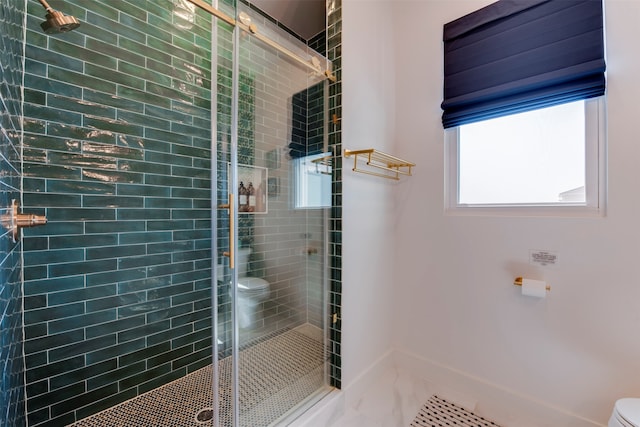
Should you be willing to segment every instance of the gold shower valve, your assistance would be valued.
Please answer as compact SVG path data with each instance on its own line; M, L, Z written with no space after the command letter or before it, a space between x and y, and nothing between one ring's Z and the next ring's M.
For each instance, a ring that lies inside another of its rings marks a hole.
M18 201L14 199L11 206L9 213L5 214L0 217L0 221L4 227L12 233L12 239L14 243L18 241L20 229L25 228L44 225L48 222L46 216L31 214L22 214L18 213L19 207Z

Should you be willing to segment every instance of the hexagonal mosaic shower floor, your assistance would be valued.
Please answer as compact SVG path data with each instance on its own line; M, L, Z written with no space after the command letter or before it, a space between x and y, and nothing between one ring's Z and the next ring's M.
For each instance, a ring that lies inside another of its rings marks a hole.
M324 385L324 363L327 357L320 334L302 328L289 330L251 344L239 352L239 380L240 424L244 426L268 426ZM212 366L208 366L171 383L72 424L73 427L115 427L119 426L190 427L213 426L212 413ZM220 426L231 426L231 395L232 363L230 357L219 361L219 398L221 407Z

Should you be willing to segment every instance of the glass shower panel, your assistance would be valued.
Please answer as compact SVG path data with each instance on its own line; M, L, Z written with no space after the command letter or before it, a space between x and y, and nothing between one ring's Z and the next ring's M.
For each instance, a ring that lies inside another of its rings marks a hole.
M326 369L327 353L325 349L326 301L326 207L317 201L328 197L310 197L317 202L310 205L298 204L299 181L320 182L331 172L326 151L326 77L309 69L288 55L241 29L237 29L237 121L228 127L218 114L218 206L233 202L235 209L218 209L218 296L217 303L220 425L266 426L295 413L295 408L326 388ZM326 60L258 14L244 9L239 15L241 22L255 24L258 32L310 63L326 65ZM325 185L310 191L319 193L332 190ZM234 255L235 269L230 269L230 259L223 252Z

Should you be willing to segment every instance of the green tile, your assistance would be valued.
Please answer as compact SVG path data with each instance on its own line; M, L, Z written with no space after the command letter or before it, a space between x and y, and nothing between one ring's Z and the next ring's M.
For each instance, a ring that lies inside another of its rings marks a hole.
M48 192L46 193L25 193L23 197L23 202L25 206L34 207L80 207L82 203L82 194L57 194L53 192Z
M131 207L143 207L144 202L144 198L140 197L116 196L110 195L102 196L98 195L90 196L88 195L83 197L83 207L90 207L112 208Z
M145 347L145 341L143 338L138 340L132 341L126 343L104 348L103 349L87 353L86 358L87 364L96 363L116 357L128 354ZM119 366L124 366L121 362Z
M96 389L108 384L116 383L120 380L131 376L145 369L146 362L142 361L117 369L112 369L104 374L95 376L87 380L87 386L88 390ZM116 361L112 359L107 362Z
M210 199L210 192L208 188L202 189L176 188L173 188L171 192L172 196L175 197L197 199Z
M152 128L167 130L169 130L171 126L168 121L160 118L156 118L152 116L146 114L142 114L131 112L123 111L119 113L118 118L120 120L128 123L137 124Z
M125 15L129 15L134 17L141 21L145 21L147 17L147 10L154 5L147 2L146 8L143 8L136 6L137 2L133 3L127 2L123 2L117 7L121 12L120 16ZM159 5L154 7L160 7Z
M152 367L161 366L168 363L187 355L192 352L192 346L188 345L180 348L174 349L168 352L154 356L148 359L147 362L148 367Z
M167 87L171 86L173 80L170 73L160 73L148 68L147 66L139 66L131 63L121 62L118 67L118 71L127 75L134 77L139 80L153 82Z
M140 112L144 111L144 103L124 97L107 94L87 88L85 88L83 94L83 99L87 101L124 110L131 111Z
M88 76L84 74L63 69L57 67L49 66L49 78L78 86L87 87L107 93L115 94L116 90L116 84L109 81ZM61 94L65 92L57 92Z
M115 336L104 336L91 339L85 339L81 342L63 346L49 350L49 360L55 362L55 361L64 360L77 355L83 355L94 350L107 347L116 343L116 339Z
M37 295L35 296L27 296L23 298L23 305L25 311L46 307L47 303L47 299L45 295Z
M111 132L129 134L127 135L143 136L144 132L142 125L129 123L123 120L108 120L110 119L96 116L87 116L83 119L86 126Z
M166 52L170 52L170 50L167 51L155 49L151 40L146 44L136 42L132 40L121 38L119 41L118 49L123 52L144 52L144 57L140 56L143 61L135 60L132 58L127 61L142 66L144 66L146 58L152 58L159 61L163 61L167 63L171 62L171 56ZM152 40L152 37L148 38Z
M191 166L192 162L191 158L184 156L177 156L172 154L168 152L160 153L148 151L145 155L145 161L150 164L165 164L173 167L181 165L186 166ZM172 143L169 147L174 145Z
M86 140L114 144L116 141L116 136L113 132L100 130L79 126L72 126L68 124L60 124L52 123L48 125L47 131L48 135L66 138L65 143L69 148L65 151L79 151L83 148L80 140Z
M159 106L165 108L169 108L171 104L171 100L164 97L149 93L145 91L137 90L129 87L123 86L119 86L117 92L117 96L133 101Z
M141 292L137 293L115 295L94 299L86 302L86 308L88 312L93 312L121 307L140 303L141 301L145 301L146 297L144 293Z
M193 242L185 241L181 242L166 242L154 244L147 244L147 250L149 254L167 253L171 253L175 251L181 251L191 249L193 248Z
M85 224L85 232L88 234L113 233L139 232L145 230L146 226L144 221L104 221L93 221Z
M157 254L159 255L137 256L138 257L131 256L124 258L119 259L118 266L119 269L126 269L139 267L143 266L147 266L160 265L171 263L171 256L167 254Z
M190 187L192 182L190 178L162 175L158 175L147 174L145 177L145 183L151 185L159 186L176 187Z
M144 179L144 175L143 174L120 171L101 169L91 169L87 168L82 170L84 179L115 183L142 183Z
M192 201L185 199L164 198L150 197L146 197L144 201L145 205L143 206L146 208L164 208L168 209L183 208L192 208Z
M133 376L122 380L120 383L120 388L127 388L143 383L147 381L153 380L163 375L168 375L173 379L175 374L170 374L171 367L168 363L166 366L160 366L153 369L149 369ZM166 383L167 379L163 378L162 383Z
M160 276L179 273L183 271L188 271L192 269L192 263L189 262L185 263L177 264L175 263L166 265L150 266L148 268L148 273L149 277Z
M64 250L55 250L37 251L29 252L24 254L25 264L30 266L41 265L45 265L63 262L76 261L80 261L84 259L84 249L66 249Z
M145 57L137 52L143 52L146 54L147 52L142 44L129 41L125 39L120 39L120 45L115 45L111 43L106 43L97 39L87 38L86 47L88 50L109 56L141 66L143 66L145 62ZM131 49L130 46L136 46L138 49Z
M140 314L147 313L147 314L159 311L166 311L170 306L170 301L168 298L156 300L142 302L135 304L127 305L118 307L118 315L120 318L124 318L132 316L136 316Z
M92 326L86 327L86 334L87 338L102 336L117 333L124 330L140 328L145 325L145 319L144 314L140 316L134 316L127 318L121 319Z
M29 340L25 342L25 353L28 354L51 349L59 346L77 342L81 342L84 338L81 330L77 330L56 334L51 334L45 337ZM30 312L25 314L25 324L30 323L32 319L38 318L38 321L42 321L45 319L50 319L49 315L45 316L41 316ZM75 304L73 305L64 307L64 312L68 314L75 311L79 314L82 310L77 308L80 304ZM26 318L27 314L31 314L28 322ZM48 370L54 369L53 367L49 367ZM63 310L58 309L59 314Z
M157 84L153 82L147 82L146 89L149 93L157 95L171 100L175 100L184 102L188 103L192 103L193 96L187 92L183 91L181 87L180 89L175 89L171 87L167 87Z
M87 235L65 236L60 236L50 237L49 242L49 246L51 250L60 249L85 248L90 248L96 246L113 246L117 244L117 236L110 234L102 234L98 235Z
M48 209L48 218L50 222L63 221L92 221L96 220L100 221L109 220L115 220L115 209L105 209L83 208L69 208L65 209Z
M46 150L64 151L73 152L80 152L80 143L77 141L71 141L65 138L62 138L49 135L35 134L26 134L24 140L25 148L30 149L33 151L39 151L45 155L47 154ZM51 123L50 128L57 126Z
M80 275L76 276L59 278L49 278L42 280L31 280L25 283L25 295L33 295L44 294L49 292L64 291L64 290L79 289L84 286L84 277Z
M118 342L121 343L132 340L149 336L159 332L168 330L170 327L170 320L165 320L160 322L152 323L148 323L141 327L136 328L123 331L118 333Z
M115 270L117 267L115 259L104 260L66 263L51 265L49 267L49 271L52 276L69 276L77 274L88 274L107 271Z
M51 322L49 322L49 333L57 333L75 329L88 327L97 324L101 324L113 320L116 316L116 310L109 310L96 313L87 314L85 315L67 318ZM66 354L67 356L61 356L58 358L65 358L72 353L66 352L68 353L55 353L59 355ZM58 356L54 356L54 352L50 352L50 360L54 360ZM98 345L106 344L107 346L110 341L105 342L99 342ZM87 349L89 348L87 342L83 341L82 345L87 344ZM85 352L81 351L79 354L83 354Z
M168 242L172 240L172 232L146 232L144 233L124 233L119 236L121 246L122 245L127 245L143 243L164 242Z
M66 372L81 368L84 366L84 357L79 356L60 362L45 364L37 368L32 368L27 371L27 382L32 383L62 374ZM48 386L45 391L49 391Z
M82 121L82 115L74 112L31 104L25 104L25 114L33 118L37 118L43 120L64 123L79 125Z
M48 222L46 226L32 228L23 230L24 235L30 238L36 236L54 236L59 235L82 234L85 225L81 222L71 220L73 221L67 222L62 221L54 222ZM47 215L49 220L51 218Z
M50 48L42 48L34 46L29 43L26 47L26 56L32 61L37 61L46 64L53 65L81 73L83 69L83 64L81 60L75 58L74 55L66 55L69 53L68 48L80 49L80 48L58 40L52 39L49 44Z
M51 388L53 390L86 380L87 378L91 378L102 374L116 370L118 368L116 360L111 360L105 361L94 365L86 366L80 369L70 370L61 375L54 376L50 378ZM89 386L87 390L92 390Z
M146 37L145 30L148 31L143 22L139 20L127 19L131 17L124 14L116 14L116 16L102 16L92 13L89 16L89 22L99 28L109 29L112 34L112 38L104 37L96 37L115 46L119 38L124 37L144 44ZM95 12L93 7L91 12Z

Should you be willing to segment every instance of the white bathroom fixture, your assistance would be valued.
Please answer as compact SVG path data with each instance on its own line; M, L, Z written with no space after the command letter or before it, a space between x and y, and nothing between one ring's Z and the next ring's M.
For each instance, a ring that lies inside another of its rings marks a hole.
M608 423L608 427L640 427L640 398L623 398L616 401L613 412Z
M260 320L261 314L259 310L260 304L269 298L270 292L270 287L269 282L261 278L247 276L249 257L251 253L251 248L242 248L237 250L236 261L236 267L238 270L238 316L239 326L245 329L250 327Z

